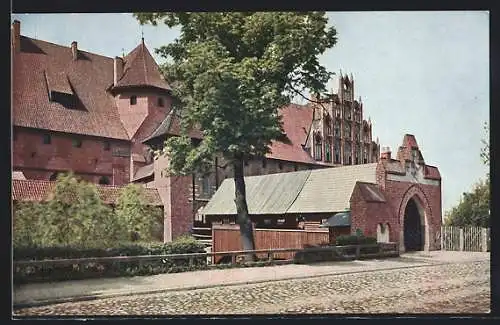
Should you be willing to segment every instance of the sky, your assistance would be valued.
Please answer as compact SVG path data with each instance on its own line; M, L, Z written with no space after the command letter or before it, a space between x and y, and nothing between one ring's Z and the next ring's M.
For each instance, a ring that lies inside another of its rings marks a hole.
M482 124L489 121L489 13L485 11L438 11L366 12L328 12L329 23L337 29L338 43L322 55L320 61L329 71L353 74L355 84L355 98L361 96L364 109L364 119L370 117L373 124L373 139L379 138L381 146L389 146L395 156L405 133L414 134L426 164L439 167L442 178L443 212L458 204L462 193L470 190L474 183L485 176L487 171L480 158L481 139L486 137ZM138 45L143 32L146 44L159 64L165 60L154 53L153 49L172 42L179 34L179 29L171 29L161 24L155 27L150 25L141 26L130 13L98 14L12 14L11 19L21 20L21 35L69 46L72 41L77 41L79 49L112 57L126 54ZM328 88L336 93L338 81L335 76L328 84Z

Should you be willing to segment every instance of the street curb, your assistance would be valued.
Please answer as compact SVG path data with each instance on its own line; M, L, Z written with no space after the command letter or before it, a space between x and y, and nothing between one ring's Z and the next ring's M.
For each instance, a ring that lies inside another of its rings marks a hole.
M456 262L445 262L441 263L437 262L436 263L428 262L425 264L419 264L407 266L390 267L388 268L363 270L336 272L313 275L293 276L284 278L249 281L245 281L229 283L213 284L187 287L177 288L169 288L150 290L102 294L94 295L86 295L52 299L18 303L13 303L13 309L29 308L71 302L76 302L112 298L125 296L142 295L161 293L167 292L186 291L214 288L215 287L226 287L251 284L259 284L263 283L316 278L320 277L364 273L382 271L386 271L411 268L430 267L444 265L456 264ZM482 261L468 261L464 263L471 263L480 262Z

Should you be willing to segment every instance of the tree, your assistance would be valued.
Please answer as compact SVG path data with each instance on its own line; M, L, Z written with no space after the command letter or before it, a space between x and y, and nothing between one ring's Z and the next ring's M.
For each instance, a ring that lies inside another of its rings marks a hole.
M168 27L181 26L180 36L171 43L156 50L164 57L170 60L163 68L166 78L174 87L174 108L181 117L182 136L168 138L159 153L170 157L169 174L188 175L194 172L207 170L216 154L221 154L232 165L235 185L235 202L243 249L254 250L254 242L252 224L248 215L244 177L244 161L253 156L264 156L269 150L269 146L273 140L286 141L278 109L289 103L292 97L307 90L315 94L325 91L325 86L332 74L319 64L318 56L336 44L336 32L333 27L327 28L328 20L324 12L242 12L225 13L140 13L135 15L141 24L164 22ZM197 145L192 143L187 131L195 126L203 131L203 141Z
M490 217L490 188L489 179L484 179L475 184L471 192L463 193L459 204L451 209L448 213L445 222L446 225L461 226L459 227L471 226L489 227Z
M483 142L484 147L481 148L481 154L480 154L484 164L488 166L489 167L490 160L490 156L489 137L489 127L487 122L485 122L483 127L486 134L484 139L481 140L482 144Z
M147 205L146 199L143 188L139 185L130 183L123 188L120 193L115 210L117 224L115 229L120 229L124 235L130 235L133 240L141 239L142 240L150 240L157 224L158 218L160 212L158 208L153 206Z
M13 215L14 215L13 222L13 232L12 237L14 246L22 246L27 247L32 246L36 246L41 240L39 228L39 217L43 212L43 206L41 203L27 202L18 202L14 204Z
M46 246L57 244L68 245L81 245L86 246L106 243L114 238L107 237L105 230L112 217L110 209L103 204L95 185L87 182L78 180L72 173L64 174L58 176L54 189L50 192L48 202L43 204L43 210L39 210L41 214L39 218L40 244Z

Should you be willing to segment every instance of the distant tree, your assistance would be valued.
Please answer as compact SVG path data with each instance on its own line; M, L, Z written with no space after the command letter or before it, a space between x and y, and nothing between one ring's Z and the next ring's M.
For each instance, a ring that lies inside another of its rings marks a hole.
M483 163L489 167L490 157L489 137L489 126L487 122L485 122L483 127L485 131L486 135L484 136L486 137L481 140L484 146L481 149L481 157L483 161Z
M161 215L161 210L157 207L149 205L146 199L143 186L131 183L122 189L115 208L116 222L120 225L115 228L121 230L123 235L127 236L133 240L151 240L158 225L159 216Z
M289 103L292 97L307 90L314 94L325 91L325 86L332 75L319 62L318 57L336 44L336 32L333 27L327 28L328 19L324 12L230 12L224 13L140 13L135 15L141 24L164 22L168 27L181 26L181 35L170 44L156 51L171 61L164 66L165 75L174 87L174 94L177 100L175 107L182 120L182 136L167 139L165 146L159 153L170 156L169 172L173 174L188 175L196 171L203 171L209 169L215 155L220 154L232 165L235 185L235 202L243 249L252 251L255 247L251 222L248 213L244 176L244 161L253 156L262 156L266 154L272 141L285 139L278 109ZM193 145L187 131L195 125L203 131L203 141L198 145Z
M490 221L490 186L489 179L485 179L480 181L474 185L472 190L469 192L463 193L459 204L451 209L447 214L445 221L445 225L461 226L459 227L471 226L489 227Z

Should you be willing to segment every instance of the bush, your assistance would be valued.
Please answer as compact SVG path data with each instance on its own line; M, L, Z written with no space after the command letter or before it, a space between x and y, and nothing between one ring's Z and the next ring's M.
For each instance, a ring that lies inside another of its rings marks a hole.
M72 280L99 277L131 276L140 275L151 275L163 273L169 273L203 269L207 268L207 260L205 256L194 258L191 264L188 259L171 260L159 259L151 261L117 262L103 262L95 263L91 262L80 264L61 266L57 265L51 266L30 266L14 267L14 282L18 284L30 282ZM182 237L174 241L166 244L146 243L126 243L109 248L90 248L74 246L30 247L15 247L13 253L14 261L27 260L70 259L93 257L127 256L148 255L159 255L193 253L204 253L204 246L191 237Z
M370 245L377 244L377 239L373 237L367 237L363 235L341 235L336 238L336 244L337 246L358 245Z

